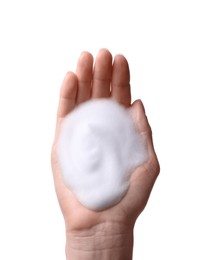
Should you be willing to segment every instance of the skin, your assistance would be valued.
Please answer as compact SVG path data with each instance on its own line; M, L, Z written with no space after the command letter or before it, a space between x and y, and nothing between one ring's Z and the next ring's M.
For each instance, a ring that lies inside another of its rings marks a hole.
M94 61L93 57L90 53L86 52L81 53L77 63L76 73L68 72L65 77L60 92L60 98L58 107L56 128L54 141L52 149L52 166L55 188L60 206L64 217L66 229L66 258L72 260L93 259L112 259L127 260L132 259L133 241L133 230L135 222L137 218L143 210L147 202L153 186L159 173L159 165L156 154L154 150L152 138L152 132L145 113L144 107L140 99L131 104L130 77L129 67L126 58L122 55L116 55L113 60L111 53L105 49L101 49ZM81 103L93 98L112 98L129 110L137 129L144 137L148 151L148 160L141 166L137 168L131 176L129 190L123 199L115 206L99 212L89 210L80 204L72 193L65 185L63 181L57 157L56 146L59 135L62 122L65 116Z

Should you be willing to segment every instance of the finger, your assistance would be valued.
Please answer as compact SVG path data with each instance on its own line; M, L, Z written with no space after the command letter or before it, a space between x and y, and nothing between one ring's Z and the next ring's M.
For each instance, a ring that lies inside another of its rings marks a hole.
M78 80L78 87L77 100L77 104L79 104L82 102L86 101L90 98L91 94L91 89L92 75L93 61L93 57L90 53L86 52L83 52L80 56L80 57L77 64L76 73Z
M77 89L77 79L76 75L72 72L68 72L65 77L60 91L60 96L58 109L57 116L58 118L62 118L66 116L70 111L74 109L76 101Z
M120 55L117 55L114 60L113 67L111 85L111 89L112 87L111 94L112 98L113 98L118 102L123 105L127 107L129 107L131 103L130 81L130 73L128 63L124 56Z
M101 49L96 58L93 75L92 95L93 98L105 98L110 96L110 85L112 70L112 57L111 53L107 50L105 49Z

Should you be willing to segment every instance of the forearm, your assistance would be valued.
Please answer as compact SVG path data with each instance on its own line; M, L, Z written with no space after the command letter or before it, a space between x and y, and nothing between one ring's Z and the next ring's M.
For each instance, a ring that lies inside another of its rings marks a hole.
M133 229L131 228L113 224L103 223L89 230L72 232L67 232L66 237L66 259L69 260L132 260L133 240Z

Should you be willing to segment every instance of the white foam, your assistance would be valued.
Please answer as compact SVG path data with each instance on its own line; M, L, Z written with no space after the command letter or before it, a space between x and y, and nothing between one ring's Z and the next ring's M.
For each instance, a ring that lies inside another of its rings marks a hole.
M128 189L130 175L134 169L145 161L147 157L147 153L143 139L135 129L133 122L129 114L128 110L111 99L96 99L84 103L80 105L64 119L61 130L60 137L58 143L58 155L61 169L65 183L76 196L81 203L88 208L94 210L101 210L112 206L118 203L126 193Z

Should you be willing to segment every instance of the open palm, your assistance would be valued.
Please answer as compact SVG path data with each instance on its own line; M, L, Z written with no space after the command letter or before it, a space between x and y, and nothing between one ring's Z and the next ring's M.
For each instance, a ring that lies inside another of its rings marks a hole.
M93 67L93 58L91 54L87 52L83 52L78 60L76 73L68 72L63 82L60 93L60 98L57 116L57 123L55 136L52 151L52 167L56 192L61 209L65 220L67 231L72 232L88 229L103 223L119 223L125 226L133 226L137 217L141 213L145 206L149 197L152 188L159 172L159 164L153 147L151 129L147 120L142 102L138 100L131 104L130 77L128 62L123 55L116 55L112 63L112 55L108 50L102 49L98 54L95 60L95 64ZM64 184L57 156L57 152L56 148L62 122L65 116L81 103L95 98L112 98L125 107L129 109L138 131L144 136L148 151L148 159L146 163L136 169L131 176L129 190L122 200L117 205L105 210L96 212L88 209L81 205L74 195Z

